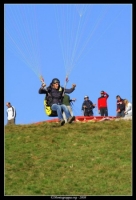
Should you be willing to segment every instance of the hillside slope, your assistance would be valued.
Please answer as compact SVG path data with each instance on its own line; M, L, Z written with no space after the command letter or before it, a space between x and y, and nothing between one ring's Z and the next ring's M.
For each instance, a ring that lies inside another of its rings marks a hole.
M131 167L132 163L132 121L127 121L121 120L119 121L113 121L78 123L66 124L62 127L55 123L50 123L44 122L40 124L20 125L15 125L5 126L5 195L75 195L84 195L88 196L95 195L132 195L132 171Z

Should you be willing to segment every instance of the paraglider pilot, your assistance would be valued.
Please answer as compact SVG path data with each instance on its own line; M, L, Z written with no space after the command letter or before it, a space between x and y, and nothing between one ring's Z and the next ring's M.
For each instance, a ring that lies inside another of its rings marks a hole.
M65 113L67 120L68 123L72 123L73 120L74 122L75 117L70 115L70 113L67 107L67 106L62 103L63 99L64 93L71 93L75 90L76 84L72 84L72 88L68 89L64 89L64 87L62 87L61 88L59 79L55 78L54 78L48 87L46 88L45 89L46 85L45 83L42 83L42 85L39 90L39 94L46 94L46 98L48 102L48 103L53 111L56 111L60 122L61 127L63 124L64 126L65 120L63 118L62 112L66 112Z

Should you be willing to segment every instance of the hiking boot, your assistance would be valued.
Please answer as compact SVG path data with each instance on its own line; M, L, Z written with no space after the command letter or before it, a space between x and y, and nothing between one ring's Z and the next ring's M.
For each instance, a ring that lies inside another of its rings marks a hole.
M65 120L60 120L60 125L63 126L65 122Z
M75 116L68 118L67 122L69 123L73 123L71 122L75 120Z
M72 121L76 120L75 119L75 116L73 116L73 120Z

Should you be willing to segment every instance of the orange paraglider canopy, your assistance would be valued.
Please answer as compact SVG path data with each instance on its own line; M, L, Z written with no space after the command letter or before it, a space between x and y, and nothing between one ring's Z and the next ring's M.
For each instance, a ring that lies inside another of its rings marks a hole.
M74 122L86 122L90 121L94 122L108 120L113 120L117 118L113 116L104 117L106 116L75 116L75 118ZM58 118L54 118L50 120L46 120L45 122L49 123L56 122L56 123L60 120ZM38 124L42 122L40 122L35 123Z

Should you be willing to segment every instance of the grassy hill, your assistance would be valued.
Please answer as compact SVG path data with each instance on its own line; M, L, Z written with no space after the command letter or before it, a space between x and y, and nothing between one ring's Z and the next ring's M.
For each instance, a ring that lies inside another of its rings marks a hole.
M65 124L64 126L60 126L56 123L50 123L44 122L40 124L20 125L15 125L5 126L5 195L64 195L83 195L87 196L96 195L132 195L132 121L119 120L121 121L111 121L79 123Z

